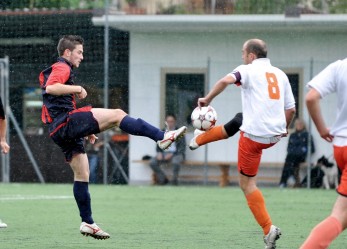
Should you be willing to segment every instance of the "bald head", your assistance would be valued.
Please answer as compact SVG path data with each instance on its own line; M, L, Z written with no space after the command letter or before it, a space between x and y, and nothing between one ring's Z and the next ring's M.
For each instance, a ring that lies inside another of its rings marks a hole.
M252 53L258 58L266 58L267 56L267 48L266 44L263 40L257 39L249 39L251 40L247 40L244 45L244 48L248 54L251 53Z

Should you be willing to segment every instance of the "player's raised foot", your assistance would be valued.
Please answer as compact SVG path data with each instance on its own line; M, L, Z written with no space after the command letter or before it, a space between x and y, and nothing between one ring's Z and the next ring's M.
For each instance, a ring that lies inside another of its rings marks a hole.
M80 231L82 235L86 236L90 236L96 239L104 240L110 238L110 236L109 234L105 232L94 223L93 224L89 224L85 222L82 222L80 227Z
M171 131L167 131L165 132L163 140L161 140L157 141L158 146L163 150L165 150L169 148L172 143L182 137L185 133L187 129L187 127L183 126L182 127L176 130Z
M195 129L194 133L194 137L192 138L190 142L189 147L192 150L194 150L200 147L201 146L197 144L196 139L199 135L204 134L202 133L206 132L198 129Z
M268 234L264 236L265 249L275 249L276 247L276 241L280 238L281 232L279 228L273 225L272 224L270 230Z
M7 228L7 224L2 222L0 219L0 228Z

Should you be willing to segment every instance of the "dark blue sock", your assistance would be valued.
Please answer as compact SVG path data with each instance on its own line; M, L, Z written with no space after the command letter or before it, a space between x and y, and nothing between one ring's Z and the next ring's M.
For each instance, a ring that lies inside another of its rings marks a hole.
M78 206L82 220L82 221L87 223L89 224L93 224L94 222L92 216L91 205L91 201L89 192L88 187L88 182L84 182L76 181L74 183L73 190L74 196Z
M161 140L164 138L164 134L165 132L153 126L141 119L134 119L128 115L123 118L123 119L120 124L120 129L132 135L140 136L144 136L150 138L155 141Z

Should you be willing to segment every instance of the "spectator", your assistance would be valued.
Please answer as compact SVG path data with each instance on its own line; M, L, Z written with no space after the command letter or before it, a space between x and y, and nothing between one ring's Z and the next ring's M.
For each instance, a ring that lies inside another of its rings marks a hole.
M287 187L287 181L290 176L294 176L295 182L294 187L300 187L300 163L305 162L308 150L308 137L309 133L307 132L305 124L303 120L298 118L295 122L295 132L290 135L287 150L287 154L284 165L280 182L280 187ZM312 137L311 135L311 153L314 153L315 149Z
M97 172L100 161L100 149L103 145L104 144L102 140L101 141L100 138L93 144L87 142L85 145L86 150L88 158L89 164L90 173L89 178L89 182L92 183L98 183L98 176Z
M172 185L178 185L178 177L181 164L185 158L185 150L186 144L185 137L173 143L166 151L161 149L157 146L156 150L157 152L156 156L152 158L150 162L150 166L155 174L156 183L160 185L166 185L169 181L167 177L161 168L161 165L171 163L173 168L173 172ZM170 114L166 116L167 130L176 130L176 118L174 114Z

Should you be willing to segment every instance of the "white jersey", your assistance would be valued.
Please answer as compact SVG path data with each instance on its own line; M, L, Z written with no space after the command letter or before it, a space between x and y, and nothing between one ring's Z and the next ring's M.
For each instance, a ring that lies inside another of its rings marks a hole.
M240 130L255 136L264 137L271 137L280 135L286 133L286 123L285 110L290 109L295 107L295 102L291 87L288 78L284 72L277 68L272 66L268 58L255 59L251 64L238 66L230 75L236 79L236 84L240 84L242 88L242 98L243 120Z
M307 85L313 88L319 92L322 98L331 93L337 93L337 112L336 119L330 131L331 135L339 137L347 137L347 59L339 60L329 65L309 82Z

